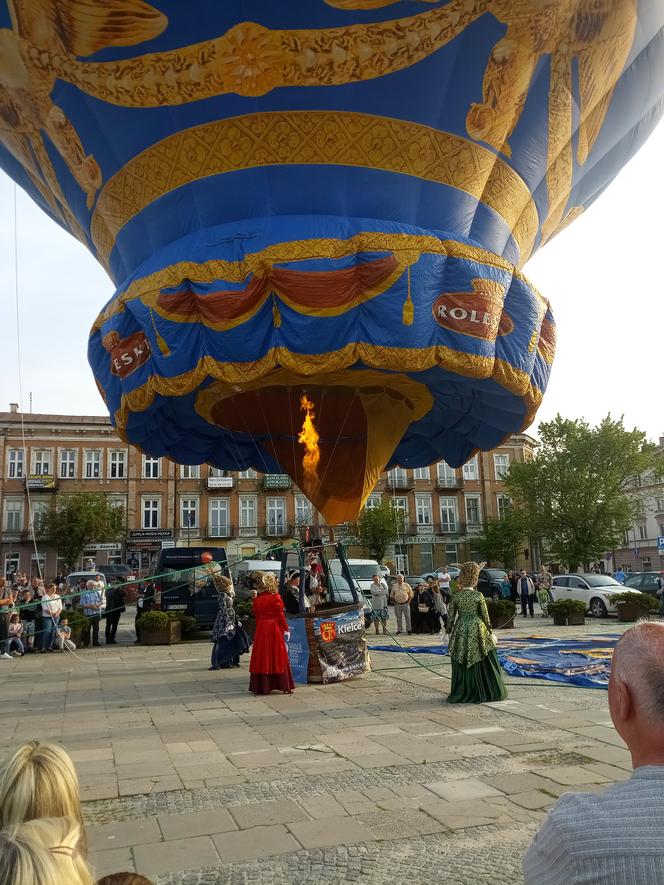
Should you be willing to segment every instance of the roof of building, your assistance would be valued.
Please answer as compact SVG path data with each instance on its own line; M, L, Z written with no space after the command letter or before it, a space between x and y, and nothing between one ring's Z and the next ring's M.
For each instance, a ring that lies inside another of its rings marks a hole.
M110 420L108 416L84 416L52 414L43 414L12 412L0 412L0 424L21 424L21 419L26 424L49 424L53 423L74 425L79 424L95 425L100 424L111 426Z

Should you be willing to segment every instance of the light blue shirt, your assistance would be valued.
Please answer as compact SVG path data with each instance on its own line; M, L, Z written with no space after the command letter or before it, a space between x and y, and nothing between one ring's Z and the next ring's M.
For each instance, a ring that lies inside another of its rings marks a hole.
M597 794L572 793L563 795L555 804L530 846L523 860L525 885L657 885L664 882L664 764L637 768L628 781L614 785Z
M103 590L97 590L87 589L80 595L80 604L82 605L84 615L88 616L101 615L105 601L105 595ZM89 607L92 605L100 605L103 607L99 609Z

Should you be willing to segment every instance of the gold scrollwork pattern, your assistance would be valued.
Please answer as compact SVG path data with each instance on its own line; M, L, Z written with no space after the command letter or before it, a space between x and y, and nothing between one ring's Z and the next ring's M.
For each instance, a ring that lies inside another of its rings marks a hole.
M538 214L527 185L511 167L492 152L461 137L418 124L361 113L317 111L257 113L203 124L177 133L146 149L130 161L105 184L96 205L90 230L99 258L107 262L119 230L155 199L193 181L228 172L273 165L339 164L399 173L457 188L495 210L504 220L520 249L520 264L530 255L538 227Z

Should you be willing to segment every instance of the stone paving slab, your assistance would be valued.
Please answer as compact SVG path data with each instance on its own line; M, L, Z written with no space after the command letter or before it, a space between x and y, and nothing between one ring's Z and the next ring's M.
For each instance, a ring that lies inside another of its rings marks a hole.
M593 792L630 775L630 760L610 724L605 692L508 679L510 696L504 703L448 708L449 660L435 656L421 656L437 672L433 673L406 658L397 671L398 655L372 654L375 672L360 679L328 686L298 686L294 696L249 697L246 658L240 670L208 674L209 644L193 642L169 649L133 647L127 629L120 647L82 651L80 660L67 655L35 656L8 663L0 693L5 715L0 725L0 748L13 749L17 742L36 735L62 741L78 765L93 858L102 872L137 868L163 885L264 882L270 885L303 885L361 880L373 885L431 880L432 873L453 885L504 885L520 882L520 858L533 832L556 797L571 789ZM617 631L616 623L586 625L578 635ZM437 644L434 637L407 637L411 644ZM538 634L557 635L545 622L535 627ZM507 635L530 635L532 624Z

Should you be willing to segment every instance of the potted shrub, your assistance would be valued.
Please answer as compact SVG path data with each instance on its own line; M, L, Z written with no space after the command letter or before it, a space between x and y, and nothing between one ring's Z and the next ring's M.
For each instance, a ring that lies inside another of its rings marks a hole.
M153 610L142 615L139 620L140 644L151 645L169 645L179 642L181 638L181 628L179 620L174 619L164 612Z
M498 629L504 628L506 629L514 627L514 618L516 611L516 605L509 599L502 598L498 600L487 599L486 602L490 621L493 628Z
M585 615L587 608L586 604L580 600L566 599L561 599L549 603L548 608L548 613L553 616L553 623L558 626L575 625L583 625L585 622Z
M251 640L253 640L256 626L255 619L253 615L253 610L252 603L249 599L245 601L236 601L234 607L238 619L249 636Z
M71 640L80 648L83 631L89 622L89 619L80 611L76 609L65 609L62 614L61 618L67 618L71 629Z
M651 613L657 613L659 610L659 601L648 593L624 591L624 592L613 594L611 598L616 606L618 614L618 620L624 622L632 622L642 619L648 619Z
M173 611L168 612L168 616L171 620L176 621L180 624L181 636L189 638L198 631L198 624L195 617L182 611Z

